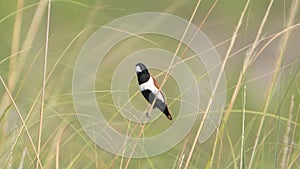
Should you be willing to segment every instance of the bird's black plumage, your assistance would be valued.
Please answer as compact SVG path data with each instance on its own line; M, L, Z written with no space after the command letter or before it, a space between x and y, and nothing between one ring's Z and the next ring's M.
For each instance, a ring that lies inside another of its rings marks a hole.
M150 79L150 74L148 70L144 64L140 63L139 62L136 66L136 67L140 67L141 71L140 72L136 71L139 85L140 85L146 82Z
M142 93L145 99L152 105L155 99L155 102L153 108L157 108L164 113L169 120L172 120L172 117L170 113L164 97L162 93L159 89L159 87L156 81L150 74L147 68L144 64L140 63L139 62L136 66L136 70L137 76L138 81L140 90Z

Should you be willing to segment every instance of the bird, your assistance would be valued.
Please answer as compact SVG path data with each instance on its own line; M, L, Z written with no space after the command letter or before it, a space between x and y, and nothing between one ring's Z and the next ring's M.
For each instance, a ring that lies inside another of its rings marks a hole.
M170 120L172 120L172 115L171 115L166 102L165 98L163 94L160 90L160 88L157 81L155 79L150 73L146 66L142 63L138 63L137 65L136 63L136 70L137 78L139 86L139 89L146 100L152 105L155 99L155 102L153 106L153 110L154 108L158 108L161 112L165 114L166 117ZM151 116L150 117L150 113L147 112L146 115L149 119Z

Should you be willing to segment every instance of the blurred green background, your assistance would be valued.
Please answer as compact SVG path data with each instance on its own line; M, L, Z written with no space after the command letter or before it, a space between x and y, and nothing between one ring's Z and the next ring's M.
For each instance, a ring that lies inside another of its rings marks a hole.
M190 19L198 1L194 0L166 0L162 1L120 0L83 0L79 1L57 0L51 1L51 10L46 85L40 155L40 164L36 167L36 155L32 146L38 147L38 137L40 121L40 111L42 104L41 92L43 80L47 19L47 1L23 0L0 0L0 73L4 83L0 82L0 168L138 168L183 168L186 164L200 121L195 125L189 135L175 147L166 153L154 157L139 159L123 158L105 151L99 147L86 136L79 123L73 106L72 93L72 75L75 63L81 49L89 37L102 26L120 17L141 12L162 12L172 14L188 20ZM287 29L291 10L297 0L274 1L267 19L261 33L260 42L254 49L254 54L259 53L258 57L249 68L242 80L242 86L235 100L231 101L247 54L257 35L264 16L271 1L251 0L238 33L229 59L225 67L227 100L224 113L228 105L233 104L229 118L222 118L224 129L217 138L215 134L203 144L197 144L187 167L192 168L215 168L248 168L250 164L252 168L300 168L299 106L300 86L299 62L300 58L300 32L299 28L300 16L297 12L292 20L292 25L296 25L285 43L283 44L285 33L270 41L277 33ZM192 22L197 26L202 25L201 29L209 38L216 47L222 60L224 59L246 2L239 0L202 0ZM118 57L106 56L96 81L97 90L110 90L111 77L117 64L128 55L137 50L154 46L152 44L132 38L127 40L111 51L111 55ZM155 42L160 47L175 52L178 43L164 37L145 35L145 37ZM115 107L106 105L112 102L110 92L103 93L99 92L97 96L99 105L103 104L108 112L116 112ZM146 135L155 135L169 126L165 118L160 118L153 124ZM111 124L121 132L126 133L126 120L107 113L106 118L117 118ZM26 121L26 127L32 139L30 140L15 108L7 94L4 86L7 86L22 116ZM259 128L263 120L254 158L251 157ZM138 96L131 101L143 108L148 104L139 102L143 97ZM178 95L178 90L175 86L171 91L165 91L167 95L174 97ZM130 87L130 93L135 93L137 89L134 78ZM276 70L277 58L283 58L281 66ZM245 118L245 133L242 135L242 122ZM244 84L247 86L246 98L243 97ZM242 109L245 100L246 116L243 116ZM166 85L172 86L175 82L171 78ZM280 72L276 79L272 81L276 71ZM134 132L138 135L141 125ZM179 103L175 103L172 109L176 109ZM243 147L243 159L241 159L241 147ZM274 88L270 94L269 90L273 84ZM245 145L240 145L245 138ZM154 75L160 72L153 70ZM161 83L163 76L158 78ZM269 40L270 44L264 48Z

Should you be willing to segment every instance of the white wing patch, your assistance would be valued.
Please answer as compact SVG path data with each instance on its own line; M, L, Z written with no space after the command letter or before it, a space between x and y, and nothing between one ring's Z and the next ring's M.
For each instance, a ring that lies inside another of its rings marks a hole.
M156 98L160 100L165 103L164 97L163 96L161 92L160 93L158 89L154 84L154 82L151 76L150 76L149 80L146 82L140 85L139 86L140 91L149 90L156 96Z

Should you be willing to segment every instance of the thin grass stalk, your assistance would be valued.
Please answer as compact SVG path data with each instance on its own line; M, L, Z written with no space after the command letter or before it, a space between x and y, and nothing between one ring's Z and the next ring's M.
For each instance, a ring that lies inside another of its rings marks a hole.
M42 134L43 123L44 113L45 93L46 87L47 67L48 54L49 40L49 33L50 25L51 7L51 0L48 0L48 9L47 18L46 35L45 50L44 65L43 74L43 78L41 102L40 119L39 129L38 136L37 154L37 159L40 158L40 153ZM36 169L39 169L38 161L40 161L41 160L37 160L36 167Z
M244 85L243 99L243 103L242 108L243 106L242 113L242 128L241 143L241 148L240 153L241 151L240 160L240 169L244 169L245 167L244 161L245 145L244 146L245 138L245 126L246 110L246 85Z
M277 118L276 131L276 139L275 148L274 163L275 169L279 163L278 164L279 158L278 153L279 155L279 149L281 145L279 143L282 137L280 134L281 124L279 118ZM292 82L294 81L298 71L297 71L296 72L290 79L290 83L288 83L289 85L287 86L286 93L285 91L283 95L282 92L282 88L280 84L279 94L280 96L279 98L282 100L278 107L279 111L277 110L276 116L281 117L282 107L282 106L284 103L284 98L286 98L290 87L292 86ZM287 122L287 127L291 130L292 115L291 115L289 111L288 121ZM287 139L290 140L288 136L290 131L289 132L284 135L283 147L285 147L285 140L286 142L285 136L287 136ZM282 84L283 84L282 78L281 75L279 80L281 85ZM284 148L285 151L286 149L288 153L288 149ZM300 67L298 67L298 70L299 70ZM294 97L294 95L291 96ZM284 63L283 65L285 65ZM285 158L287 158L286 156ZM286 155L287 157L287 154Z
M134 152L138 142L138 140L137 140L134 145L131 152L125 165L125 169L128 167L132 157L132 155ZM126 133L126 137L131 136L135 133L134 132L139 125L140 124L136 123L133 128L131 132L132 133ZM141 125L141 129L138 135L138 137L141 137L144 131L144 129L146 125L146 121L143 121L145 122ZM114 168L114 163L116 159L117 161L118 156L116 154L114 158L115 159L113 159L109 168ZM126 141L124 144L124 147L121 147L120 151L124 152L125 148ZM129 131L128 129L127 132Z
M100 168L100 166L98 160L99 156L98 155L97 149L97 145L98 144L94 143L94 148L95 160L95 164L96 168ZM57 167L57 169L58 169L58 168Z
M220 146L219 150L218 157L217 167L215 168L220 169L221 162L223 155L222 157L223 153L222 155L223 151L222 153L223 147L223 141L220 134L220 129L219 132L219 139L218 137L215 141L217 145L219 140L220 141L219 145L220 144L219 148ZM213 156L212 158L214 158Z
M77 34L76 38L75 38L70 42L62 53L61 55L53 67L54 68L59 64L61 59L69 49L73 49L69 52L71 52L71 55L77 55L78 53L78 49L82 48L82 44L84 44L87 39L87 36L89 32L92 28L96 28L93 24L93 22L97 16L97 14L100 12L98 11L105 8L101 6L102 1L95 1L95 2L92 6L88 6L85 4L80 2L74 1L68 1L68 3L74 3L87 8L92 8L90 12L88 14L86 19L83 24L83 29ZM61 73L62 74L64 74L68 72L69 71L69 67L64 67L64 68ZM70 57L66 57L66 63L73 62L72 59L74 58ZM72 44L73 46L73 48L69 48L71 47ZM74 43L73 41L74 39Z
M292 154L293 144L295 141L295 137L297 126L297 124L293 124L294 126L292 135L291 140L289 147L289 153L287 157L287 164L291 163L290 162L291 154ZM299 103L298 108L295 119L296 123L298 121L298 117L300 110L300 105Z
M160 86L159 91L160 91L166 82L168 77L169 77L169 75L171 71L172 66L174 63L176 57L182 45L183 39L184 39L187 32L190 26L197 11L201 2L201 0L198 0L196 5L190 18L188 24L185 29L178 45L175 51L170 64L167 70L167 72L163 79L163 80Z
M200 30L207 20L209 16L215 7L218 1L219 0L215 0L215 1L204 18L200 24L199 23L198 29ZM181 56L179 57L182 58L189 48L190 44L192 43L198 32L199 31L196 31L190 41L186 46L183 51ZM182 61L178 60L177 63ZM174 67L174 66L175 65L171 66Z
M15 21L14 25L11 50L11 55L13 55L16 53L18 53L19 48L19 44L21 31L21 27L22 21L23 11L18 12L20 13L16 13ZM16 64L17 62L17 58L15 57L11 57L10 59L8 75L8 81L7 85L9 90L12 92L16 83L17 76L15 75L15 71L14 71L17 66ZM4 94L1 100L1 105L5 108L11 104L10 99L7 93L4 93ZM23 8L24 6L24 0L18 0L17 3L17 10L19 10ZM3 129L4 131L6 127L4 127Z
M190 152L188 156L187 165L186 163L185 169L187 169L194 150L196 144L199 137L205 121L207 117L210 106L212 103L212 101L219 83L221 76L224 71L225 66L227 63L227 62L236 40L237 34L242 24L242 22L244 18L244 16L248 8L250 1L251 0L247 0L244 9L238 22L238 24L233 34L231 42L229 47L226 53L221 69L217 78L216 83L212 92L211 96L209 100L208 105L203 116L203 118L200 125L195 138Z
M283 154L280 165L282 169L283 169L287 168L287 164L289 151L289 147L288 147L290 143L289 134L290 134L291 126L292 114L294 107L294 95L292 95L291 100L289 112L289 119L287 123L287 126L286 131L283 137Z
M2 76L0 76L0 80L2 83L5 89L5 90L8 94L14 107L15 108L20 119L22 124L22 128L26 129L25 130L32 147L33 150L36 156L37 156L37 151L34 144L31 136L29 131L23 118L20 111L13 98L11 94L3 80ZM22 132L20 131L18 134L16 141L13 143L12 147L14 148L18 140L19 139ZM42 167L41 163L39 159L37 159L39 165ZM8 162L8 160L4 166L4 168L7 164ZM9 160L9 157L8 158Z
M70 43L64 51L63 54L62 54L54 65L50 72L49 72L48 76L46 80L47 83L53 73L56 67L63 56L66 51L67 53L67 51L76 40L84 31L81 31ZM42 87L34 100L32 105L24 121L25 123L26 124L31 116L32 112L33 114L34 109L38 102L38 98L40 97L42 92ZM22 126L16 140L13 145L13 149L15 148L18 141L24 129L26 130L25 125L22 125ZM33 62L32 65L29 67L33 67ZM16 94L16 98L18 95L19 94ZM25 82L24 80L23 82ZM19 89L20 91L20 88Z
M252 63L256 60L252 58L251 58L259 41L260 41L261 34L268 16L270 10L273 3L273 0L271 0L271 1L265 14L261 24L257 35L251 49L250 50L247 54L245 59L243 68L238 79L236 87L230 101L227 109L224 115L224 122L221 126L221 133L222 135L225 126L229 118L234 104L238 95L243 80L245 76L245 74L251 64Z
M246 56L246 62L244 63L249 64L255 61L252 56L257 46L260 41L262 32L264 28L266 22L269 16L270 11L273 5L274 0L271 0L269 4L267 9L260 26L257 34L252 47L250 51ZM247 68L248 70L248 65L247 65L243 67L244 69L243 68L243 73L247 72L246 71Z
M8 168L11 169L13 165L13 156L14 158L13 144L12 145L11 143L11 147L9 153L9 154L8 158L9 156L8 161ZM16 137L17 130L14 130L13 132L12 139L12 143L13 143L13 140L17 138Z
M217 128L216 135L216 136L213 147L212 152L211 159L210 157L209 164L205 165L209 167L209 169L212 169L213 168L214 158L216 151L218 143L218 141L217 137L221 136L219 134L220 129L219 131L220 128Z
M21 50L23 52L18 52L16 53L20 53L20 59L18 59L18 65L16 66L17 63L13 63L17 60L14 56L9 58L13 61L9 60L14 64L10 64L9 73L8 71L9 76L8 81L8 90L11 94L14 91L16 83L17 83L17 79L20 75L22 69L23 69L25 61L24 57L27 56L32 45L34 38L35 40L36 33L41 22L45 8L44 8L47 1L42 1L38 3L38 6L33 17L31 24L26 36L25 41ZM22 132L25 127L26 131L30 141L33 145L31 137L28 132L28 130L26 126L26 122L28 119L24 121L23 119L23 124L20 133L18 133L18 136L16 140L13 144L13 147L15 147ZM1 105L5 107L11 104L12 103L11 100L14 99L10 96L8 96L10 100L10 101L7 101L7 99L5 95L3 96L1 101ZM19 39L17 31L19 31L17 27L14 30L14 41L16 41ZM16 13L16 20L17 18L22 19L17 15L22 15L23 10L19 9ZM19 45L15 45L19 42L13 42L13 50L17 50ZM33 147L36 156L37 154L36 149L34 148ZM21 1L17 3L21 3L20 6L21 8L22 3ZM38 159L38 163L41 165L39 160ZM16 25L16 26L21 25L21 24L22 23ZM21 22L21 20L17 21Z
M275 150L274 161L273 163L275 167L273 168L277 168L277 160L279 160L278 157L279 146L280 134L280 129L281 127L280 122L278 117L277 121L276 132L276 137ZM282 78L280 75L279 79L280 77L279 82L280 80L279 89L280 87L279 92L279 99L283 101L281 83L282 85ZM285 8L285 0L284 0L283 4L284 8L283 13L283 27L284 27L286 23L285 18L286 20L285 11L286 13ZM282 104L279 104L279 106L277 112L276 111L277 116L281 116L282 106ZM282 165L281 163L280 165Z
M260 122L253 149L250 160L249 165L249 169L251 169L255 155L257 146L262 130L265 118L265 114L267 113L272 97L275 86L279 75L284 57L285 49L286 49L286 45L291 33L291 31L287 31L283 37L283 39L279 45L280 46L279 51L280 52L278 56L275 68L275 71L273 75L271 84L269 88L267 97L264 108L263 113L263 115ZM293 25L294 21L298 8L298 0L294 0L291 6L291 11L288 22L287 27L289 27Z
M53 159L56 159L57 145L57 140L59 140L62 135L63 131L67 128L66 124L63 122L52 131L51 135L49 135L43 144L41 148L41 152L48 148L49 147L51 147L47 153L47 155L44 159L45 163L43 165L44 168L46 169L53 164ZM51 141L53 141L55 142L51 144ZM60 141L59 142L60 144Z
M6 85L10 88L8 88L11 93L13 93L18 79L23 68L25 63L25 61L24 57L28 55L29 51L27 49L31 48L33 42L37 34L36 32L37 32L41 22L46 5L47 0L41 0L38 5L34 15L30 26L23 44L21 50L25 52L21 53L20 54L20 59L12 58L11 57L10 63L11 61L10 66L8 74L9 74L8 84ZM1 104L5 107L6 107L11 104L8 97L4 95L4 97L2 97ZM20 39L17 31L20 31L19 28L15 28L14 31L13 40L18 40ZM14 26L22 25L21 24L22 9L20 12L16 13L16 19L20 19L21 20L15 22L21 22ZM16 44L20 43L14 41L13 44L12 52L20 47ZM20 8L23 2L17 2L20 3ZM18 63L15 62L18 60Z
M72 169L77 168L75 166L80 157L89 146L89 144L87 144L83 146L82 146L81 150L77 153L77 155L71 160L72 161L67 164L69 165L64 168L66 169Z
M123 150L123 154L122 154L119 168L122 169L122 166L124 158L124 153L125 155L127 141L130 128L131 121L129 121L127 128L127 129L124 145Z
M234 148L231 138L230 140L230 135L228 131L226 131L226 137L228 140L229 147L231 152L232 159L232 163L233 163L235 169L238 169L238 165L236 156L235 155Z
M278 149L279 145L280 131L280 123L279 119L277 119L276 130L276 134L277 132L275 147L274 162L274 168L277 168ZM281 104L280 104L276 114L278 115L276 116L280 116L281 114ZM282 89L280 84L279 91L279 98L282 98ZM280 77L281 78L277 81L280 81L280 83L282 82L282 78ZM285 25L285 24L286 23L282 24Z
M18 12L20 13L16 13L15 21L14 24L12 42L11 51L11 55L18 53L21 30L22 21L23 11ZM17 57L11 57L9 63L8 78L9 76L7 85L9 90L9 91L13 92L17 77L14 70L17 66ZM1 108L2 106L5 110L11 103L11 102L9 97L7 93L4 93L4 94L0 102ZM17 10L19 10L23 8L24 6L24 0L18 0L17 3ZM6 121L4 121L1 128L2 132L4 132L7 126Z
M294 153L294 157L291 162L287 169L293 169L297 168L298 169L299 167L299 162L297 164L297 159L299 161L300 155L300 153ZM299 148L295 151L299 152L300 150L300 148ZM293 168L291 167L296 166Z
M125 165L124 169L127 169L128 168L132 158L132 156L137 145L138 141L137 140L131 152ZM139 134L138 135L138 139L143 133L144 129L146 125L146 124L145 122L142 126L142 127Z
M183 154L180 158L180 162L178 168L181 169L182 167L183 161L184 163L185 154Z
M183 161L185 157L182 156L185 156L185 151L188 143L189 137L188 135L187 138L186 138L182 149L180 153L179 158L176 159L178 159L177 163L178 169L181 169L182 165L184 162L185 161Z
M293 164L297 162L297 158L299 162L300 154L300 148L299 143L300 143L298 139L298 147L297 145L296 147L297 143L293 141L295 141L295 140L294 136L296 132L297 128L299 124L299 123L296 124L294 124L293 138L292 139L290 147L290 152L289 156L291 156L291 151L292 153L291 149L294 148L295 148L294 152L290 161L290 157L288 157L288 164L289 164L287 168L287 169L291 169L294 165L298 165L297 164ZM298 104L298 109L296 115L296 119L295 119L297 123L297 121L299 116L300 110L300 104Z
M18 169L23 169L24 164L24 160L27 153L27 149L28 148L24 147L23 151L20 162L19 167Z
M34 14L33 17L31 24L27 33L26 36L25 40L22 46L22 50L32 47L33 42L35 38L37 35L38 29L43 18L45 10L46 10L47 2L47 0L42 0L40 1L39 1L38 5ZM13 70L16 71L16 75L19 75L23 68L25 63L25 60L23 59L18 63L18 68ZM23 58L23 57L28 55L29 53L29 51L23 51L25 52L21 54L20 58Z
M43 166L45 169L48 169L53 163L53 161L51 160L55 159L55 155L57 154L53 153L56 151L56 142L52 143L51 141L55 141L58 140L58 136L64 128L64 123L62 123L54 129L52 131L51 135L49 135L41 147L41 152L44 151L46 151L46 149L49 148L49 150L48 152L47 150L47 156L44 157L44 161Z
M60 157L61 141L64 133L68 127L70 125L66 125L65 127L60 130L58 136L56 144L56 153L55 164L55 168L57 169L61 168L59 167L60 165L59 166L60 162L60 159L59 161Z
M221 133L222 135L225 126L230 116L233 106L235 102L241 86L242 85L242 81L244 78L246 72L249 67L249 65L255 61L256 60L250 57L252 56L261 36L262 31L264 27L264 25L266 21L273 3L273 0L271 0L271 1L265 14L261 24L259 30L252 47L249 52L247 54L245 59L243 68L238 79L237 84L231 99L228 107L225 113L224 118L224 122L221 126Z

